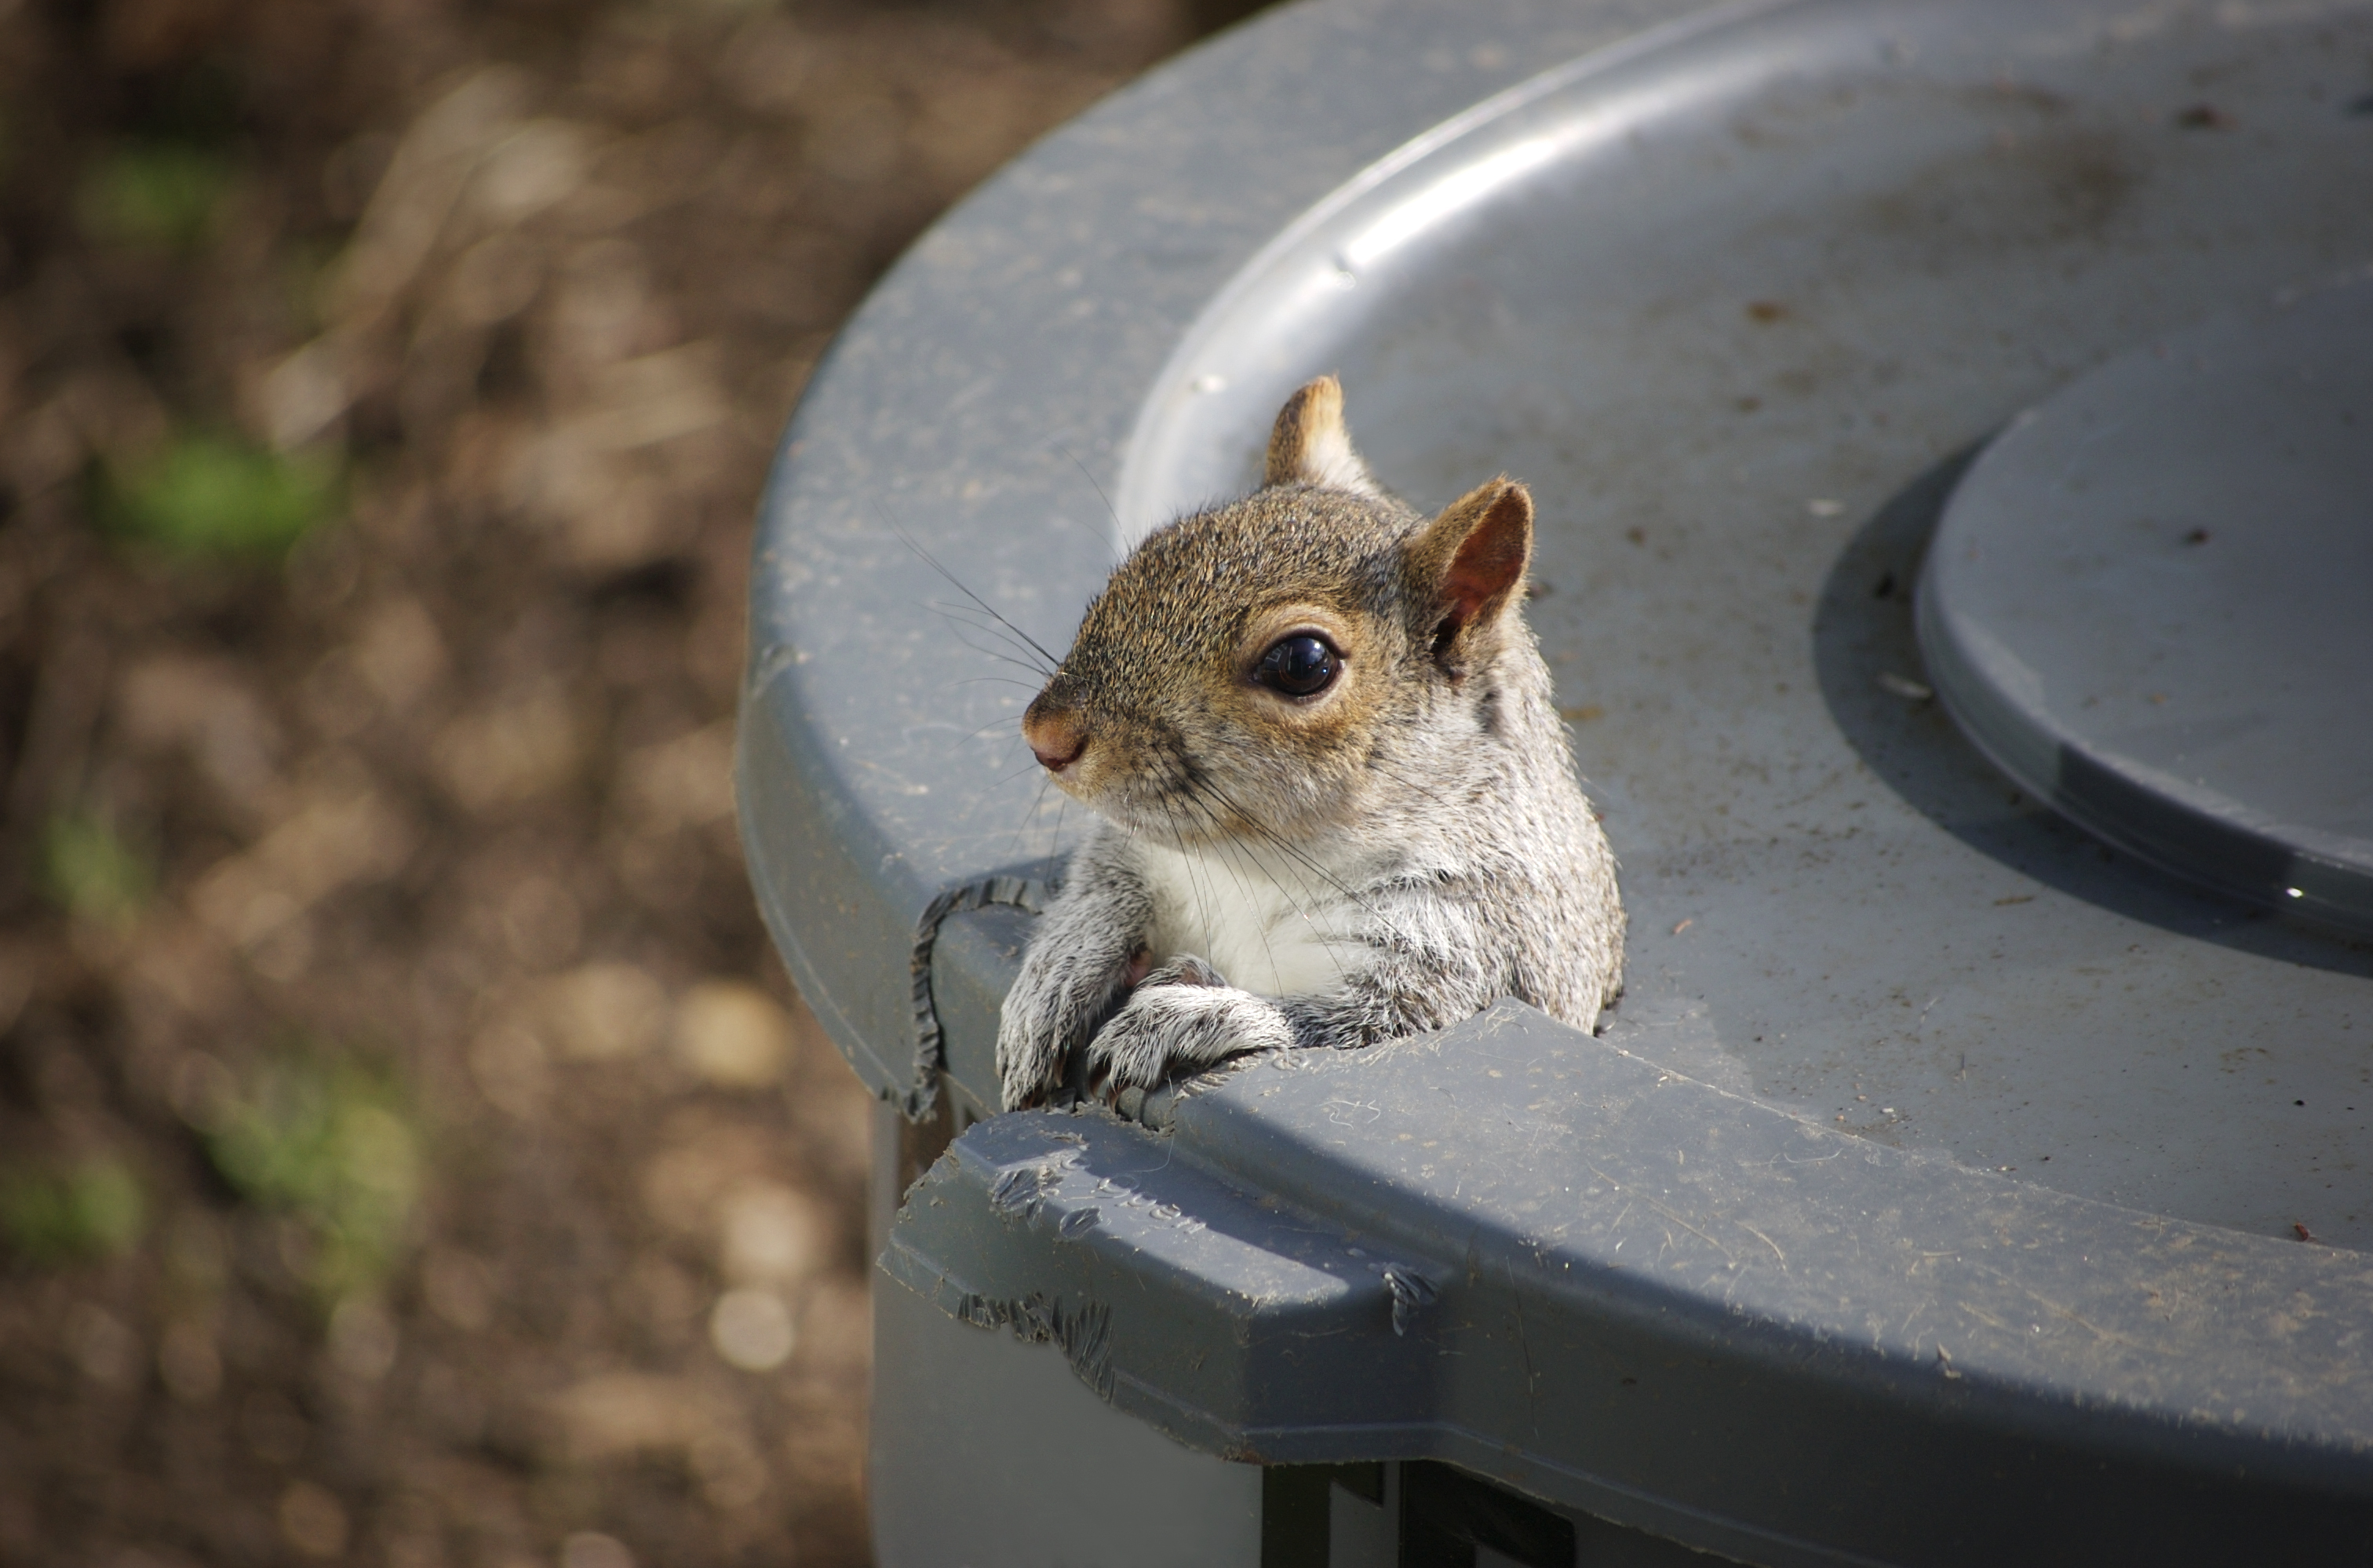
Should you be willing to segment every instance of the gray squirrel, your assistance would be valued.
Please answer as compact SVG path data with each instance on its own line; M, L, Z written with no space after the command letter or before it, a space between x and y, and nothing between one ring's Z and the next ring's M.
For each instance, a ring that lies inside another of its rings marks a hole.
M1097 813L1035 930L1002 1012L997 1059L1008 1109L1042 1103L1082 1050L1089 1091L1112 1098L1239 1053L1291 1047L1356 1047L1449 1025L1507 994L1589 1030L1620 990L1624 922L1611 850L1580 787L1547 670L1523 614L1534 509L1526 487L1503 476L1479 486L1430 520L1380 488L1351 445L1335 378L1302 387L1277 416L1261 489L1242 501L1178 519L1144 538L1088 606L1073 646L1023 715L1023 736L1058 787Z

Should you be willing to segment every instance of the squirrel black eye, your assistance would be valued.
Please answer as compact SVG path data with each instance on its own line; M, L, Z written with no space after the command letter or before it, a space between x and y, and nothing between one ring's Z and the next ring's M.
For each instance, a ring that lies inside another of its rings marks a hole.
M1289 696L1310 696L1328 687L1340 673L1340 661L1334 649L1319 637L1306 633L1286 637L1266 649L1254 673L1254 680Z

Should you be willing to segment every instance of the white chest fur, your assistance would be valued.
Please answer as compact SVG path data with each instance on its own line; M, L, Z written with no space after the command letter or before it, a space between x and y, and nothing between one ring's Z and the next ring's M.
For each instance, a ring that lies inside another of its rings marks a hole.
M1136 848L1156 907L1151 955L1157 965L1182 953L1202 956L1236 988L1272 997L1323 995L1338 989L1362 947L1354 933L1359 910L1323 870L1232 845L1191 848L1183 853L1140 841Z

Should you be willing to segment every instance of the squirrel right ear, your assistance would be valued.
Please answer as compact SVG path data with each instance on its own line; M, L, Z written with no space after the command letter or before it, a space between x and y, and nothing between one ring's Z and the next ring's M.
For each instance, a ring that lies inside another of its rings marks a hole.
M1428 631L1432 657L1456 680L1490 645L1503 612L1522 588L1532 544L1533 504L1525 485L1501 476L1467 493L1422 528L1404 547L1412 577L1421 591L1432 590L1435 620Z
M1332 374L1309 382L1290 398L1277 416L1268 450L1264 486L1301 483L1339 489L1374 497L1382 493L1352 446L1343 416L1341 386Z

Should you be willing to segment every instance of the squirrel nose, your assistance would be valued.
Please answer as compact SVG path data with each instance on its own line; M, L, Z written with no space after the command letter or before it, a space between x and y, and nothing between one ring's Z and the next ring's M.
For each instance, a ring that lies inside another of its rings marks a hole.
M1087 748L1089 735L1085 725L1077 715L1062 711L1033 712L1025 716L1023 727L1023 736L1039 762L1050 772L1059 773L1078 760Z

